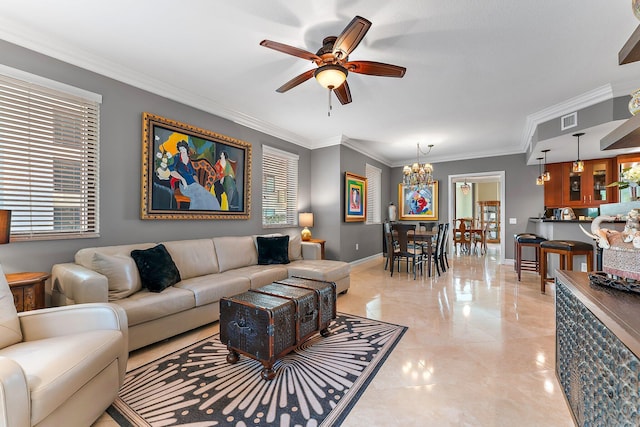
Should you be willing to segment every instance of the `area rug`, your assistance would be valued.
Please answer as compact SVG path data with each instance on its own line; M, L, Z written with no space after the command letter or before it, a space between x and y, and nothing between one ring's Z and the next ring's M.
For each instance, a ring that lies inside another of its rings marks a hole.
M120 426L239 426L335 426L340 425L407 329L406 327L346 314L340 313L330 327L331 335L324 339L318 333L275 364L276 376L271 382L261 379L262 364L242 355L240 361L232 365L225 360L229 350L220 342L217 334L127 373L118 398L107 411Z

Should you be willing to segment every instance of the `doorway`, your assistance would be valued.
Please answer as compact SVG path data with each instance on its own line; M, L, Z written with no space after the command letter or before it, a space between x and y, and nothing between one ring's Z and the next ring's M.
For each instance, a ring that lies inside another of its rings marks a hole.
M470 204L466 198L462 203L459 194L461 185L465 183L473 188L475 184L495 183L497 186L497 192L501 206L499 210L499 237L500 263L504 263L505 245L505 191L504 189L505 171L492 171L486 172L451 175L448 176L448 187L447 191L448 197L448 220L449 224L453 224L457 216L457 210L461 210L465 215L469 214L469 209L475 209L475 199ZM470 210L471 217L475 218L475 210Z

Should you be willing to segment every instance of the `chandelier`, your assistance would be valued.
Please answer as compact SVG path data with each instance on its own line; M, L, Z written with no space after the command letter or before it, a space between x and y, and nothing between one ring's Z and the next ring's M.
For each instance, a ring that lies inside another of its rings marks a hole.
M429 163L420 164L420 153L427 155L429 154L434 144L428 144L428 150L425 154L420 148L419 142L417 145L417 158L415 163L411 166L406 165L403 169L403 180L402 184L409 187L414 190L432 186L434 182L433 177L433 166Z
M471 187L467 182L465 178L464 185L463 183L460 187L460 189L463 195L467 195L469 194L471 190Z

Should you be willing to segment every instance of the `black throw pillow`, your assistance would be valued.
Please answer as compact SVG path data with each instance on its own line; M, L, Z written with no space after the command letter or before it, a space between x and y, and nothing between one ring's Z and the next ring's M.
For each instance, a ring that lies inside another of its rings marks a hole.
M166 248L162 243L152 248L144 250L135 250L131 251L131 256L134 260L136 264L141 278L142 286L148 289L152 292L160 292L168 287L178 283L181 279L179 271Z
M265 237L257 236L258 260L258 264L262 265L277 264L287 264L290 262L288 257L289 236Z

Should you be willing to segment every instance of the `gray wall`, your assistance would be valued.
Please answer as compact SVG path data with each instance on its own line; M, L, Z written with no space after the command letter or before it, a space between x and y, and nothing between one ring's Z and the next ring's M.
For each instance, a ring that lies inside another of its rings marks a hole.
M311 151L302 147L242 126L227 120L97 74L5 42L0 40L0 56L2 64L104 95L101 110L100 185L100 238L89 239L21 242L0 246L0 260L6 272L27 271L50 271L52 264L72 261L76 251L85 247L230 235L258 234L271 231L262 228L260 216L262 175L261 171L262 145L267 144L299 155L299 210L315 212L315 223L312 232L314 237L326 240L327 258L353 262L382 252L382 226L344 222L344 175L347 171L365 176L366 162L382 169L382 219L386 219L388 202L397 202L397 185L401 179L401 168L391 168L346 146L332 146ZM243 220L140 220L141 114L146 111L246 141L252 144L251 220ZM434 164L435 176L441 183L439 198L441 221L446 220L448 207L446 183L448 175L502 170L506 170L506 218L517 217L518 226L506 225L506 237L525 229L528 217L542 210L543 198L542 188L535 186L537 166L526 166L523 155L518 155ZM512 246L508 240L506 258L512 257Z
M544 210L544 191L542 186L537 186L535 183L538 172L537 166L526 166L526 154L513 155L437 163L433 163L434 171L434 178L439 181L439 222L447 222L449 217L448 185L449 175L471 174L484 172L505 171L505 199L501 204L501 209L505 210L505 253L503 257L507 259L513 259L513 234L526 231L535 232L535 225L528 222L529 217L534 217ZM391 177L391 183L398 183L402 178L402 167L392 168ZM509 218L516 218L517 224L513 225L509 224ZM393 192L397 196L397 189Z
M100 177L100 237L90 239L20 242L0 246L0 258L5 272L30 271L50 271L53 264L72 261L76 250L85 247L206 237L225 235L243 235L269 232L273 229L264 230L261 225L262 145L267 144L300 155L299 172L299 210L308 210L311 206L310 176L311 154L310 150L244 127L227 120L153 94L8 43L0 40L0 56L2 64L104 95L101 110ZM146 111L252 143L252 179L251 220L140 220L140 198L142 113Z

